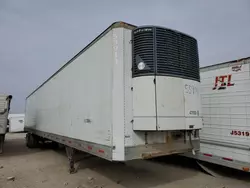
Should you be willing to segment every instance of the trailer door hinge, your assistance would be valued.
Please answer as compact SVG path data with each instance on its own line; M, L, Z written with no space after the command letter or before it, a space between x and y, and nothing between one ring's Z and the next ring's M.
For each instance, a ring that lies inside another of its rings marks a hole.
M155 84L156 84L156 80L155 77L153 81L154 83Z

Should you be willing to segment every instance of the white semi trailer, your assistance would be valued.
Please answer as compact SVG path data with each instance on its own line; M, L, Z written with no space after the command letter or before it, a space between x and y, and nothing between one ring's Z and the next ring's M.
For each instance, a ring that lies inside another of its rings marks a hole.
M200 69L201 77L201 93L202 105L203 127L200 133L201 144L200 147L200 151L193 155L190 153L184 155L204 161L248 172L250 172L250 73L250 57L245 58L204 67Z
M0 94L0 155L3 151L3 147L5 139L5 135L7 131L8 117L9 112L10 108L10 104L12 97L11 95Z
M27 132L27 147L36 147L39 141L46 139L65 145L67 153L72 164L72 156L75 149L80 150L113 161L125 161L135 159L142 159L190 151L199 149L199 138L198 131L202 126L202 120L200 114L201 108L199 90L200 81L197 42L194 38L177 31L161 27L148 26L138 27L122 22L116 22L109 27L26 98L25 126Z
M12 133L19 133L24 132L24 121L25 115L23 114L9 114L8 118L9 120L9 132Z

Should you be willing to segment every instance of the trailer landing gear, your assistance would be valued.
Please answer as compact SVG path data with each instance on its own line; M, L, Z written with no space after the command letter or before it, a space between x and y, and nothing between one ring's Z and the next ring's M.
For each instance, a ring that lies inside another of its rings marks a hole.
M75 155L76 151L75 149L71 147L65 146L66 152L69 162L69 173L71 174L76 173L77 169L76 171L75 164Z

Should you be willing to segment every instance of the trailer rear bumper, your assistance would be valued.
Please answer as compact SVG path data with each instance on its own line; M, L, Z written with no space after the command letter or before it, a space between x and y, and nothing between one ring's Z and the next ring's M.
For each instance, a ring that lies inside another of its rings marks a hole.
M185 141L178 141L170 143L158 144L145 145L130 147L126 147L125 150L125 160L142 159L147 159L156 157L169 155L174 154L179 154L183 153L190 152L193 150L198 151L200 146L200 143L198 139L192 141L192 145L188 142L190 141L183 142Z

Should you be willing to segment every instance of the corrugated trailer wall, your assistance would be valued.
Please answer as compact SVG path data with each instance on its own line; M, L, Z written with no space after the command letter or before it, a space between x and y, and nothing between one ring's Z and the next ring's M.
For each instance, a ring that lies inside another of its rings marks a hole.
M0 94L0 134L5 134L6 132L7 122L9 110L9 104L12 97L12 96Z
M200 145L200 150L195 156L189 153L184 155L201 160L245 171L250 171L250 106L250 57L214 65L201 68L200 75L201 73L201 93L202 105L203 127L200 133L201 142Z
M5 128L4 128L7 122L7 120L6 113L2 114L0 114L0 134L6 133L5 132ZM6 107L6 96L4 95L0 95L0 113L4 112L4 111Z
M238 149L242 146L250 146L250 87L249 67L250 59L247 59L240 62L217 65L201 69L201 75L202 111L204 123L204 127L201 131L201 137L202 141L201 146L201 152L204 152L246 162L250 162L250 153L248 150ZM231 146L233 147L223 147L223 145ZM221 142L220 146L217 145Z

